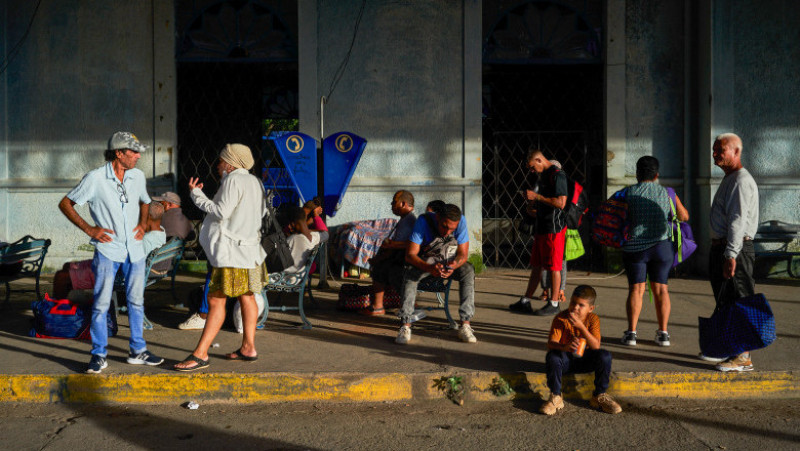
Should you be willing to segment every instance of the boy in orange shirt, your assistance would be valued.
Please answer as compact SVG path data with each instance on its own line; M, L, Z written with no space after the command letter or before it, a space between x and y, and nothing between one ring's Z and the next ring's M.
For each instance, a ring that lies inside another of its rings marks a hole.
M612 359L610 352L600 348L601 338L599 317L593 313L595 307L596 291L589 285L580 285L574 289L568 309L560 313L553 319L547 345L549 350L546 356L547 385L551 392L550 399L541 406L540 412L547 415L552 415L565 406L561 394L562 374L595 372L595 388L590 404L594 408L600 408L605 412L615 414L621 412L621 406L606 393L609 383ZM580 345L580 338L587 340L582 358L574 355Z

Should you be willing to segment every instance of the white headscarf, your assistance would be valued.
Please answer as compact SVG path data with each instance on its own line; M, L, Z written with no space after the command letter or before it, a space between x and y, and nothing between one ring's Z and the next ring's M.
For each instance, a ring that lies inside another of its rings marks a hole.
M240 168L248 170L252 168L254 164L254 161L251 150L248 146L241 144L226 144L222 151L220 153L220 158L226 162L237 168Z

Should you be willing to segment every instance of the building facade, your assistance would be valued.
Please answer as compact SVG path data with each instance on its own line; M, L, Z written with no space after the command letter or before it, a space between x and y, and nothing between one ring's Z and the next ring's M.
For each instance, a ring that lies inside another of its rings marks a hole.
M634 180L636 159L653 154L662 162L661 183L675 187L688 209L699 242L708 240L708 205L723 174L711 160L711 144L718 133L734 131L744 139L744 162L760 186L761 219L800 223L800 165L793 162L794 150L800 143L800 89L793 76L800 72L800 19L791 0L484 0L420 0L401 2L382 0L68 0L57 2L20 2L0 0L0 43L4 53L0 76L0 239L11 242L26 234L54 239L46 264L52 269L66 261L86 258L91 252L87 239L58 212L57 203L85 172L102 164L106 140L116 130L132 130L151 148L137 164L147 176L151 195L171 188L186 197L185 180L200 175L210 194L216 185L210 168L224 142L240 141L256 149L264 166L275 160L262 135L293 120L299 130L317 138L347 129L369 141L341 208L329 224L391 216L389 202L395 189L407 188L417 196L418 211L436 197L462 206L469 225L472 251L481 252L489 266L523 267L529 242L515 231L521 209L518 191L526 179L521 164L528 147L541 147L563 162L568 173L589 187L594 203ZM694 261L705 268L703 249Z

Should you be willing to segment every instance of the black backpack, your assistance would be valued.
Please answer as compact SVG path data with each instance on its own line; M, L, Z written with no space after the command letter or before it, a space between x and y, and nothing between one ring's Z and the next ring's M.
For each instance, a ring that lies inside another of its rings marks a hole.
M262 218L261 237L261 243L267 255L265 261L268 272L280 272L287 268L291 267L294 263L286 236L275 217L275 211L272 207L268 206L268 213Z
M587 213L589 205L588 197L582 185L577 182L568 179L568 194L566 206L563 210L566 218L566 226L570 229L578 229L582 222L583 216Z

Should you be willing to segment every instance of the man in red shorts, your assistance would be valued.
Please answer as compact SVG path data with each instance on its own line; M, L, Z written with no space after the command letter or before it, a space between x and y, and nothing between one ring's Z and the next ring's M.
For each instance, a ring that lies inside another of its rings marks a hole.
M566 205L568 190L567 176L546 158L540 150L532 149L528 154L527 161L528 169L539 174L538 190L525 190L526 198L536 210L536 227L531 255L531 272L526 292L519 301L509 306L510 310L529 312L539 316L556 315L559 311L558 296L551 296L544 306L534 311L531 303L534 293L540 282L542 269L547 269L551 275L551 287L560 287L566 232L566 221L563 211ZM558 293L557 289L551 289L551 293Z

